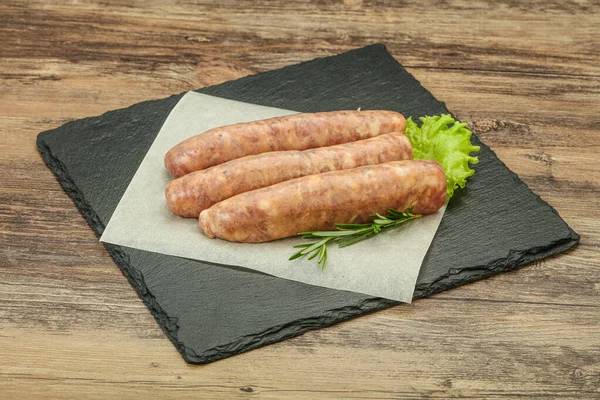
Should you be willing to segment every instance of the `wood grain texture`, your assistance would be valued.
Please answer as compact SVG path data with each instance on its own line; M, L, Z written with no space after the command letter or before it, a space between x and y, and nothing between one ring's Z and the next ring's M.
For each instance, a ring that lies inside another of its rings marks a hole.
M209 1L4 1L0 2L0 328L0 398L88 399L157 397L164 398L372 398L591 399L600 397L600 139L600 4L596 1L359 1L221 1L218 5ZM381 41L398 60L498 153L499 157L562 216L582 237L580 246L564 255L403 306L397 307L205 366L186 365L44 164L34 146L37 133L73 120L133 104Z

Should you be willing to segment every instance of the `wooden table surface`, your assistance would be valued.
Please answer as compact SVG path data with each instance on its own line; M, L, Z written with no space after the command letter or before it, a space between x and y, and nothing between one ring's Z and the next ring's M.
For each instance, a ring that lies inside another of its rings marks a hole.
M0 0L0 399L207 398L377 398L600 399L600 4L596 1L535 0L465 1L235 1L182 0L178 1ZM46 166L35 148L35 135L67 121L315 58L378 42L385 43L392 55L476 132L536 193L553 206L582 237L580 245L567 253L518 270L354 320L204 366L186 365Z

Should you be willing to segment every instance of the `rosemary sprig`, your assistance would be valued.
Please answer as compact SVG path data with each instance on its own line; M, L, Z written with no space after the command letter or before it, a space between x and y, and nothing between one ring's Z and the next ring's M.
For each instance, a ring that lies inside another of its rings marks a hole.
M319 239L315 242L296 245L293 247L302 249L290 257L289 260L294 260L309 255L309 260L317 258L317 262L324 270L327 260L327 245L330 243L337 243L339 247L346 247L413 219L423 216L412 214L413 206L403 212L390 208L387 215L372 214L373 219L372 223L356 224L335 223L336 230L328 231L322 231L302 232L297 234L305 239Z

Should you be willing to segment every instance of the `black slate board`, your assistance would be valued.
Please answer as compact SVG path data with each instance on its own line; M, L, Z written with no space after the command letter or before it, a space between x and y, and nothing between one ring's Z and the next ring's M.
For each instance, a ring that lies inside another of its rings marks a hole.
M293 282L258 273L106 244L107 249L187 362L207 363L397 304L393 301ZM482 146L479 163L468 187L452 199L421 270L414 297L420 298L517 267L561 252L575 245L580 239L549 205L540 199L477 138L473 137L475 143ZM443 103L437 100L392 58L383 45L373 45L336 56L311 61L198 90L203 93L252 103L306 112L361 108L397 110L407 116L433 115L448 111ZM138 166L170 111L183 95L179 94L164 99L144 102L96 117L77 120L38 135L37 145L45 161L97 234L101 234Z

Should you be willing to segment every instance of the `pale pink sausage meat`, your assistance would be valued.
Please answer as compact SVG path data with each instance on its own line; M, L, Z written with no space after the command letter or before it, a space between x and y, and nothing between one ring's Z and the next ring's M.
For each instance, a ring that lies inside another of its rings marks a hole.
M195 171L205 169L240 157L274 151L299 150L335 145L365 139L392 132L404 132L406 122L403 116L397 112L381 110L373 111L340 111L316 113L303 113L215 128L190 138L173 147L166 155L164 160L166 168L175 178Z
M442 207L446 199L446 178L441 165L434 161L422 160L392 162L302 177L279 183L275 185L239 194L216 204L200 213L199 220L200 227L208 237L216 237L230 241L258 243L294 236L299 232L317 230L332 229L335 223L363 223L369 221L372 213L385 213L389 207L404 211L409 207L414 207L413 212L417 214L433 213Z
M350 143L301 151L290 151L272 152L244 157L185 175L170 182L166 188L166 200L168 208L177 215L197 218L200 212L218 202L238 194L303 176L393 161L412 159L412 147L407 137L399 133L392 133Z

